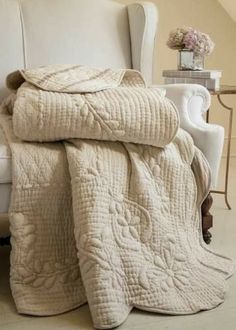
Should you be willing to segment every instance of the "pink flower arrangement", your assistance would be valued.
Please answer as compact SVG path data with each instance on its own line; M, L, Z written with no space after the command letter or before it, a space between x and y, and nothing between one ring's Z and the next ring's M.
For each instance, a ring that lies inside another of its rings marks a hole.
M213 50L215 45L214 44L210 37L206 34L194 29L190 27L186 28L184 27L182 28L177 28L177 29L170 32L169 38L167 42L167 46L172 49L179 49L177 50L183 49L187 49L192 51L196 54L198 54L204 56L209 55Z

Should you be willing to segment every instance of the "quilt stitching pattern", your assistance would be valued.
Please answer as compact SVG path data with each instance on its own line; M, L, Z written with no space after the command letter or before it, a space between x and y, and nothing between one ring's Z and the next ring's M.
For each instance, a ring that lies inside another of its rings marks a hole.
M160 91L147 88L140 74L132 71L91 68L67 65L46 67L28 70L10 75L9 83L18 88L16 100L6 100L0 114L0 121L12 151L13 173L13 187L11 199L10 222L12 237L11 268L11 288L18 312L36 315L48 315L64 312L88 302L95 327L103 329L118 326L125 320L133 307L150 311L174 314L187 314L216 307L224 300L226 289L225 279L235 270L232 260L208 249L201 240L200 205L209 188L210 175L208 166L202 154L194 145L191 137L179 127L179 120L175 107Z

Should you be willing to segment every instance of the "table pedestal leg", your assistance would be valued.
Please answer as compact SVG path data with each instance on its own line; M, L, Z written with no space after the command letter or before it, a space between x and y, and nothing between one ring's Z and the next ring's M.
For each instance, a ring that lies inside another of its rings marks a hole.
M216 190L210 191L213 193L223 194L225 197L225 202L229 210L231 210L231 207L228 200L228 188L229 170L230 161L231 145L232 128L233 118L233 108L226 106L221 99L220 95L217 95L219 102L222 106L223 107L229 111L230 111L229 116L229 121L228 140L227 147L226 166L226 171L225 180L224 191L220 191ZM209 114L208 117L209 119Z

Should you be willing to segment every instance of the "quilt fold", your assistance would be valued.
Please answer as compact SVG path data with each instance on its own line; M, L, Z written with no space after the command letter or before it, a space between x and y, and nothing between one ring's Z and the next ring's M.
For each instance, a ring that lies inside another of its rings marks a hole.
M177 110L169 100L164 97L164 93L160 89L154 88L150 89L146 88L140 74L135 71L120 70L116 71L91 69L86 67L65 65L53 67L51 69L43 68L35 70L28 70L21 72L21 76L25 81L18 90L13 119L14 133L22 139L29 141L37 141L44 142L60 140L71 138L82 138L140 143L161 147L169 143L175 136L179 126L179 119ZM10 76L11 80L8 85L19 85L12 82L18 80L22 83L19 77L20 72L16 72Z
M144 310L169 314L188 314L213 308L224 301L226 289L226 279L235 271L232 260L207 248L202 239L200 207L210 188L210 174L209 167L203 155L195 146L189 134L179 128L178 114L174 106L164 95L163 91L147 88L140 74L132 71L90 68L66 65L46 67L19 72L9 75L8 86L18 91L1 105L0 123L7 137L12 153L12 172L13 176L10 215L10 222L12 250L11 255L11 288L18 312L33 315L51 315L64 312L88 302L95 328L105 329L120 326L134 307Z

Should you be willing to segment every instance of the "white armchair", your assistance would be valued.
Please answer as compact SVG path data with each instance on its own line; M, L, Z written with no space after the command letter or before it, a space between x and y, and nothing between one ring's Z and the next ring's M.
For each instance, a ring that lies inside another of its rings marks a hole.
M0 0L0 31L1 51L0 72L0 101L7 92L5 85L5 78L8 73L18 68L30 67L54 63L79 63L93 66L133 68L142 72L149 84L152 84L153 55L158 19L156 7L152 3L142 2L127 6L108 0L56 0L52 1L44 0ZM179 110L181 121L181 126L191 134L197 146L203 151L211 166L213 183L216 183L223 142L223 128L205 123L202 116L209 107L210 103L210 95L206 89L197 85L167 85L162 87L166 89L168 97L173 100ZM12 179L11 174L11 155L4 136L0 133L0 213L8 212Z
M224 141L224 128L218 125L205 123L204 115L209 109L211 101L211 96L207 89L200 85L190 84L170 84L168 85L157 86L166 89L166 96L173 101L179 111L181 126L184 129L189 132L193 139L196 146L202 151L209 163L211 171L211 188L216 188L217 184L218 175Z

